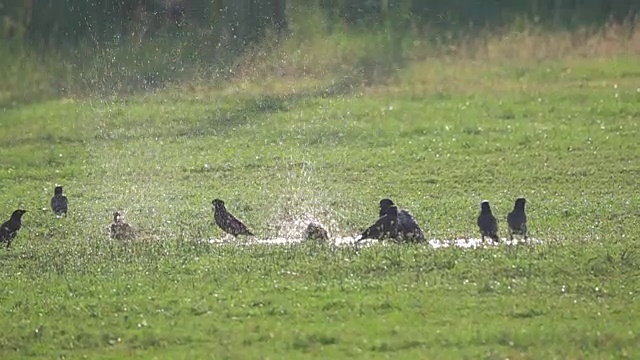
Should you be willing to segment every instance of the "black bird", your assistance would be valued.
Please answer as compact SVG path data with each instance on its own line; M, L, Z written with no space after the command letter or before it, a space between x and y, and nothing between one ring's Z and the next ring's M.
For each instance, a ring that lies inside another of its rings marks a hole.
M510 239L513 240L513 235L519 235L523 236L524 240L527 240L527 218L525 210L526 199L522 197L517 199L516 198L513 211L508 214L507 219L509 230Z
M227 211L223 200L218 199L214 199L212 203L214 214L215 223L224 231L236 237L240 235L254 236L254 234L239 220Z
M308 224L304 234L304 239L308 240L329 241L328 232L321 225L312 222Z
M497 220L492 213L490 205L488 200L481 201L481 211L478 217L477 222L478 227L479 227L483 242L485 241L485 237L489 237L495 242L499 242L498 229L498 225Z
M54 190L54 195L51 199L51 207L56 216L66 216L68 209L68 201L67 197L63 194L63 190L62 186L56 186Z
M377 239L381 240L385 238L398 239L398 208L394 205L392 205L387 208L385 213L371 226L362 233L360 239L356 240L356 244L365 239Z
M123 219L122 215L117 211L113 213L113 221L109 228L110 232L110 238L118 240L125 240L132 239L135 235L133 228L127 223Z
M398 230L403 240L411 242L419 242L424 241L424 234L411 213L405 209L398 209ZM379 214L381 218L386 213L388 208L395 205L393 201L387 198L380 200L379 206L380 210Z
M2 224L0 227L0 243L6 243L6 249L10 248L11 243L16 236L22 225L21 221L22 215L28 211L19 209L13 212L10 219Z

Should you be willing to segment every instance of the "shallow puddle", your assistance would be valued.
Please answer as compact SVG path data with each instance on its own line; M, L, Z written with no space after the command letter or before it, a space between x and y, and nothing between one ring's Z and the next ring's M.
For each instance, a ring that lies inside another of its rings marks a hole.
M520 239L514 239L513 241L503 238L497 243L487 240L483 243L480 238L470 238L468 239L458 239L446 240L432 239L427 242L432 248L444 248L454 246L462 248L478 248L505 245L526 244L541 243L542 241L538 239L529 239L525 241ZM255 244L278 245L287 245L301 243L307 240L300 238L293 238L277 237L265 239L250 238L244 239L235 239L230 236L224 238L216 239L212 238L207 240L208 243L221 245L224 244L230 244L250 246ZM343 237L336 237L328 242L337 245L354 245L358 237L348 236ZM358 244L362 246L374 244L379 240L366 239ZM383 242L389 244L395 244L389 241Z

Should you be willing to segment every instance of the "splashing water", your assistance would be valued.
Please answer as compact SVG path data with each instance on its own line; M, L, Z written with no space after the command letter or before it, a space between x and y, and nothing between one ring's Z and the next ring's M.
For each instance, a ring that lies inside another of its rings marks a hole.
M309 224L316 224L326 230L331 238L331 233L339 233L338 224L335 218L337 214L326 201L331 197L322 191L320 186L314 185L314 168L312 162L304 160L297 162L293 158L289 161L295 165L283 174L287 184L283 193L277 196L278 201L270 216L269 223L269 238L276 239L295 239L295 241L301 241Z
M473 249L494 247L502 245L514 245L539 244L543 242L542 240L529 238L528 240L510 240L503 238L500 242L496 243L489 241L482 242L481 238L470 238L466 239L453 239L449 240L443 239L431 239L421 244L427 244L435 249L442 248L455 247ZM252 245L284 245L299 244L307 241L301 236L296 237L277 237L262 239L252 239L243 243L243 242L231 240L227 237L220 239L216 239L212 238L208 240L209 243L218 245L225 244L240 244L249 246ZM328 242L334 245L343 246L354 245L359 237L357 236L338 236ZM378 240L367 239L358 244L365 246L375 244L379 242ZM383 241L384 244L394 244L391 242Z

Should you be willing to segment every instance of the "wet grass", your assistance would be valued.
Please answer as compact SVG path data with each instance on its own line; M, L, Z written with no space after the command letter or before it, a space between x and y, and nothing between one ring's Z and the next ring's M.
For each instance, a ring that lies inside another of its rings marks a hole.
M634 59L618 57L505 62L433 59L410 63L383 83L361 86L311 82L299 87L289 78L211 87L205 85L173 86L152 93L116 98L61 99L4 108L0 125L0 152L3 217L19 206L30 210L11 251L0 251L0 358L118 358L132 356L151 358L365 357L370 358L638 358L639 327L637 303L640 263L637 178L640 173L638 104L640 72ZM375 219L377 200L389 196L413 211L428 236L443 239L476 235L475 219L481 199L490 199L505 233L504 219L516 197L523 195L529 200L530 230L543 244L474 250L452 248L435 250L424 246L376 246L360 249L317 244L277 246L212 246L199 240L223 236L212 224L210 201L218 196L261 237L280 235L299 212L310 214L327 224L334 235L352 235ZM130 244L113 243L106 239L106 227L117 208L142 232L140 241ZM55 184L63 184L70 199L71 216L58 220L45 210Z

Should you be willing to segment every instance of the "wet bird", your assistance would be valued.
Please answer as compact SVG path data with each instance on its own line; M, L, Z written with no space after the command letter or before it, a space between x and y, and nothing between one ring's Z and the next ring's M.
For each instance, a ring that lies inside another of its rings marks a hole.
M403 240L410 242L419 242L424 241L424 234L411 213L405 209L398 209L398 228L399 234ZM395 205L393 201L387 198L380 200L379 207L380 211L379 213L381 217L386 213L388 208Z
M387 208L385 213L371 226L362 233L360 239L356 240L356 244L365 239L376 239L381 240L386 238L397 239L398 237L398 208L394 205L392 205Z
M21 221L22 215L28 211L19 209L13 212L9 220L3 223L0 227L0 243L7 243L6 248L9 249L13 240L16 236L22 225Z
M509 230L510 239L513 240L513 235L519 235L523 236L524 240L527 240L527 218L525 210L526 199L522 197L515 200L513 211L508 214L507 219Z
M212 202L215 223L224 231L236 237L240 235L254 236L254 234L239 220L227 211L224 201L215 198Z
M320 225L312 222L308 224L304 234L304 240L329 241L328 231Z
M125 222L122 215L117 211L113 213L113 221L109 228L111 238L117 240L125 240L132 239L135 235L133 228L129 224Z
M56 186L54 190L54 195L51 199L51 207L56 216L66 216L68 209L68 201L67 197L63 194L63 190L62 186Z
M499 242L498 229L498 225L497 220L492 213L490 205L488 200L481 201L481 211L478 217L477 222L482 238L483 243L485 241L485 237L489 237L495 242Z

